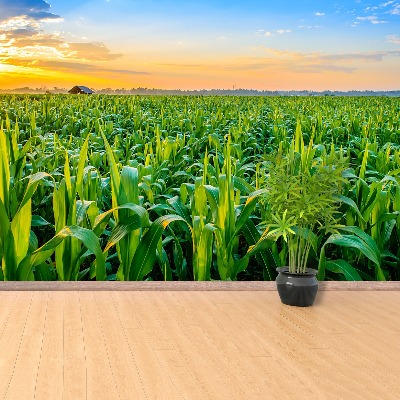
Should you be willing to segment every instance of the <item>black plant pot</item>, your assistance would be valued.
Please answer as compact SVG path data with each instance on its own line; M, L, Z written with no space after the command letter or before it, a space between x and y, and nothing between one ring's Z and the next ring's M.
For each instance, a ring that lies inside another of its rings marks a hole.
M290 273L288 267L275 268L279 273L276 279L277 289L282 303L293 306L305 307L313 305L318 289L318 281L316 277L317 270L309 268L308 267L305 273Z

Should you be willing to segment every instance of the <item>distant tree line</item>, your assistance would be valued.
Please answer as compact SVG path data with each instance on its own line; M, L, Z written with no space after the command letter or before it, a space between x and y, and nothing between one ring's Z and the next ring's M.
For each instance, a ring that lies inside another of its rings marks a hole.
M360 90L342 91L336 91L326 90L322 91L302 90L297 90L285 91L279 90L275 91L250 89L210 89L192 90L170 89L163 89L139 87L128 89L124 88L116 89L109 88L99 89L92 89L97 94L130 95L186 95L203 96L216 95L255 96L383 96L400 97L400 90L384 91ZM69 89L57 87L49 88L44 85L39 88L24 87L12 89L0 89L0 93L31 94L67 94Z

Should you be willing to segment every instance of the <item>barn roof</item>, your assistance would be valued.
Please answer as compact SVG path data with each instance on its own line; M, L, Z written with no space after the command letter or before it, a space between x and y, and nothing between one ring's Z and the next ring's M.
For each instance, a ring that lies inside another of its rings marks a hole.
M74 86L70 91L69 89L69 93L78 93L93 94L94 92L89 88L85 86L77 85L78 86Z

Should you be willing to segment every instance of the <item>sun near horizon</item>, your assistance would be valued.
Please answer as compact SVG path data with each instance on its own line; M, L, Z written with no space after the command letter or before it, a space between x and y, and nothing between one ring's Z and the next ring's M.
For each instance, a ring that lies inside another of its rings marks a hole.
M189 90L198 89L229 89L236 88L266 90L397 90L400 86L399 72L400 60L400 1L363 1L313 2L302 0L294 2L279 2L250 0L246 2L226 1L136 0L63 1L59 0L0 0L0 90L29 86L70 87L80 83L95 88L125 88L140 87Z

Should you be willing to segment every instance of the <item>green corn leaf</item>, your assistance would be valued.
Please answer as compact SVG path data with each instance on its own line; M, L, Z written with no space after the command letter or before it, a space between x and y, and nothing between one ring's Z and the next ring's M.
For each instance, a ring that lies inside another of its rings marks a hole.
M358 176L354 174L354 170L352 169L347 169L343 171L342 176L343 178L350 179L358 179Z
M56 233L60 232L67 224L68 202L67 191L66 186L65 179L62 179L58 188L56 187L54 188L53 197L53 208L55 223L55 229ZM55 260L57 267L57 271L60 279L63 280L68 279L67 275L72 263L71 258L71 252L66 250L69 246L61 240L60 244L55 254ZM69 260L65 260L68 256Z
M164 277L164 281L171 281L173 280L172 276L172 272L170 266L170 264L167 253L165 252L161 238L160 239L158 243L156 254L156 258L158 263L159 264Z
M389 258L397 262L400 262L400 258L393 254L388 250L384 250L386 251L381 252L381 257L385 259Z
M32 138L29 138L23 146L21 150L19 151L18 158L15 163L15 176L18 176L21 170L25 165L25 158L28 152L31 150L32 146Z
M180 197L178 196L174 196L174 197L167 200L167 202L175 211L178 215L185 219L188 224L192 224L192 218L190 213L188 209L183 203Z
M121 190L118 200L120 204L129 203L139 204L139 176L138 169L136 168L124 166L121 172L121 176L120 178L124 196L121 195Z
M35 268L35 279L38 281L52 281L56 280L56 274L53 267L50 265L44 262L44 263L36 265Z
M380 193L380 188L377 188L375 184L371 184L368 195L366 199L365 204L362 208L361 212L365 221L369 220L371 216L371 214L375 206L379 199L378 194L378 190Z
M29 179L27 187L25 191L24 197L19 205L19 209L17 212L22 208L25 206L25 205L31 198L35 192L40 182L45 180L45 178L50 178L54 180L54 179L50 174L43 172L39 172L29 176Z
M175 210L168 205L166 204L156 204L151 206L146 210L151 211L152 211L161 216L165 214L165 212L174 212Z
M46 261L53 253L58 245L65 239L69 237L75 238L81 241L85 247L86 247L96 256L96 280L106 280L106 273L105 262L98 238L93 231L77 226L67 226L60 231L50 240L38 249L23 259L19 264L17 269L17 280L31 280L28 278L32 277L32 272L34 267Z
M369 153L369 150L368 149L370 144L368 141L365 146L364 155L362 161L362 162L359 173L359 178L364 179L367 166L367 162Z
M380 214L378 220L372 226L376 225L380 223L390 221L395 221L399 217L400 213L399 211L397 211L390 213L386 213Z
M11 222L11 230L14 240L16 244L15 255L17 265L26 255L28 251L29 245L29 241L31 226L31 199L29 199L22 208L21 207Z
M120 186L120 175L119 175L117 162L116 162L114 153L109 144L101 128L100 129L100 133L103 139L106 151L108 161L110 169L111 180L112 194L112 201L113 209L119 205L118 203Z
M181 199L184 205L186 203L188 195L192 199L195 188L195 185L193 184L187 183L183 183L180 188L179 190Z
M341 259L337 260L330 260L326 262L325 267L327 269L335 273L343 273L347 281L361 281L362 279L357 270L353 267L347 262L344 260Z
M94 207L97 211L97 205L95 201L80 200L76 200L76 223L78 226L81 225L87 214L90 208Z
M234 270L233 275L235 276L239 273L245 271L248 266L250 259L246 254L245 256L238 260L235 260L234 265Z
M122 209L130 210L139 215L141 222L141 226L144 228L150 226L149 217L146 209L141 206L132 203L128 203L111 209L97 216L93 229L97 236L100 236L108 222L109 219L114 211Z
M173 258L175 269L175 271L177 275L179 280L183 281L188 280L187 273L187 261L185 257L183 252L181 243L180 243L179 239L175 233L171 231L171 233L174 239L173 250Z
M109 249L133 231L137 229L141 228L141 217L137 214L133 214L135 215L130 216L117 224L113 230L110 236L107 244L103 251L103 253L107 252Z
M348 226L344 227L340 227L339 229L340 231L349 232L357 236L362 239L373 252L375 257L377 261L376 262L372 259L370 258L375 264L380 265L380 251L376 243L372 238L372 237L367 234L359 228L355 226Z
M3 255L5 241L10 228L10 224L6 209L1 199L0 200L0 260L2 259Z
M252 256L255 255L260 252L268 250L272 245L275 241L275 240L265 236L261 236L259 240L253 245L249 246L247 253L248 256Z
M325 246L322 246L320 252L318 268L317 278L319 281L323 281L325 280L326 268L326 261L325 250Z
M69 156L67 150L65 153L64 174L64 179L66 187L66 191L68 199L71 200L74 196L75 198L75 188L73 188L73 182L71 178L71 173L70 169Z
M375 276L376 280L386 280L385 276L381 268L381 257L379 249L374 240L367 234L357 227L343 227L339 230L350 232L354 235L333 235L329 237L323 246L324 248L326 244L331 243L342 246L356 248L369 259L375 264Z
M32 215L32 219L31 224L32 227L41 227L51 225L50 222L47 221L42 217L38 215Z
M341 195L335 195L334 198L343 203L347 205L358 215L361 220L361 221L365 221L364 218L360 212L360 211L357 205L351 198Z
M273 241L267 244L269 245L265 251L261 250L258 252L254 253L255 257L258 262L263 268L264 272L264 276L267 276L269 281L273 280L276 275L275 269L281 265L276 260L270 247L273 243ZM243 227L243 233L249 246L254 246L260 239L261 235L257 230L252 220L249 217L246 221Z
M215 237L215 245L216 251L218 272L221 280L231 280L231 272L233 272L234 263L233 254L228 253L223 234L224 232L220 229L216 229L214 233Z
M134 255L130 269L129 280L143 280L144 277L151 272L154 263L156 259L156 251L158 242L163 232L169 224L175 221L181 221L186 222L182 217L175 215L167 215L161 217L154 221L142 239Z
M39 245L38 243L38 239L35 233L31 230L30 232L29 241L29 245L28 252L31 253L37 249Z
M205 188L202 184L198 185L196 184L191 204L192 208L192 215L194 216L198 215L199 216L205 216L208 214L207 193ZM211 211L214 212L215 210L211 204Z
M81 200L85 199L84 198L83 191L83 183L84 169L85 163L87 159L88 145L89 138L90 136L88 135L85 140L81 148L79 158L77 170L76 175L76 190Z
M15 280L17 278L16 275L17 267L16 244L14 238L13 233L11 229L9 229L4 239L3 246L3 268L4 280L7 281Z
M207 223L203 228L201 232L194 232L195 236L200 238L197 245L195 249L194 262L193 271L194 269L194 279L197 281L203 281L210 280L210 271L212 260L213 241L214 237L213 236L217 229L213 224Z
M254 190L253 186L251 185L242 178L240 177L234 176L233 179L234 188L239 190L242 193L247 194L251 194Z
M396 227L396 220L393 219L385 223L384 232L383 239L382 237L382 242L385 247L389 244L391 237L395 227Z
M206 191L208 201L210 205L211 210L215 212L218 210L219 202L219 189L214 187L210 185L204 185L204 187Z
M388 175L391 176L395 176L400 175L400 168L396 168L398 169L395 169L389 172Z
M257 203L257 200L259 196L265 193L265 190L259 190L254 192L253 192L249 195L243 208L238 218L237 219L235 226L234 236L237 236L250 217Z
M345 247L356 248L361 252L375 264L378 265L380 264L380 254L375 252L367 243L358 237L353 235L348 235L332 234L326 241L324 245L325 246L328 244L333 244Z
M400 186L399 183L395 177L390 175L386 175L381 181L382 183L385 182L391 182L395 184L395 185L399 187Z
M8 147L7 140L7 134L3 130L2 124L0 127L0 200L3 204L6 210L6 214L8 215L9 194L10 186L10 164Z

